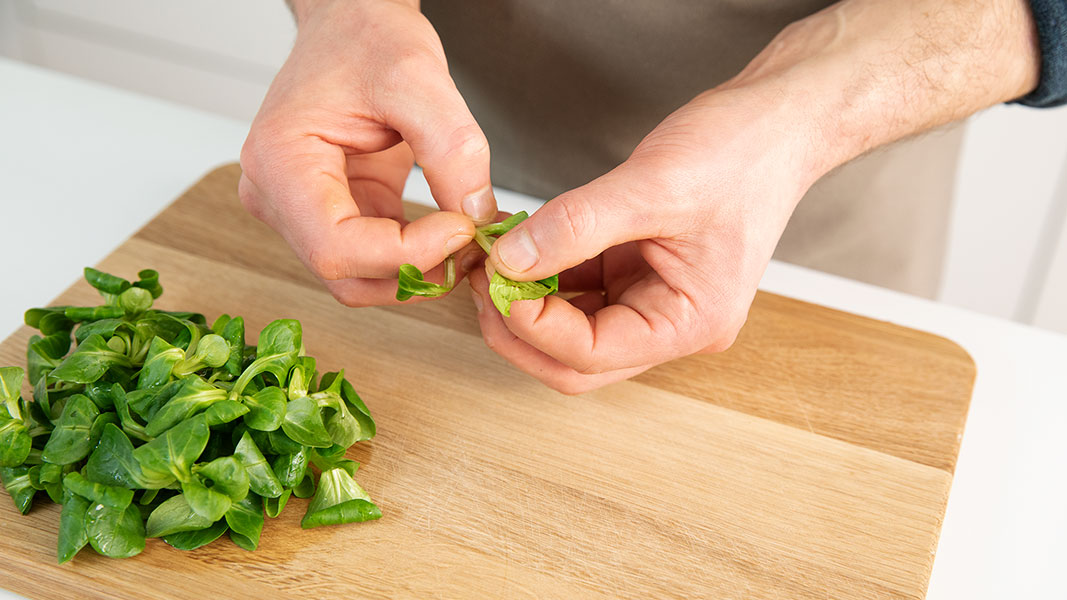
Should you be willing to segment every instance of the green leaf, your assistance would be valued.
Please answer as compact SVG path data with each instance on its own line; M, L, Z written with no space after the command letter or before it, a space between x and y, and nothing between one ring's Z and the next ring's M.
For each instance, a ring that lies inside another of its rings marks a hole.
M226 373L232 377L238 377L241 373L244 361L245 339L244 319L240 317L236 317L227 321L225 325L219 333L226 341L229 347L229 356L223 368Z
M332 446L331 438L323 422L320 408L315 401L308 397L301 397L288 403L285 417L281 426L287 436L301 445L321 448Z
M271 386L260 390L251 396L242 396L242 402L249 408L249 412L244 418L244 422L249 428L261 431L273 431L280 427L285 417L287 404L285 393L280 388Z
M183 531L170 534L163 537L162 540L176 549L188 551L196 549L215 541L227 531L227 521L220 520L206 528L190 531Z
M89 284L104 294L117 295L127 290L131 286L130 282L124 279L98 270L91 267L85 267L84 272L84 277Z
M250 478L247 471L238 458L231 456L217 458L208 463L194 466L194 473L214 484L209 489L222 493L235 502L240 502L248 495L250 486Z
M306 448L301 448L301 451L293 454L284 454L276 456L272 462L272 467L275 474L282 486L286 488L291 488L295 487L302 482L306 472L309 458L308 452Z
M64 315L67 306L60 306L58 307L36 308L28 309L24 314L24 320L25 324L33 328L41 330L42 334L47 335L54 333L55 329L65 329L69 331L74 325ZM60 319L56 321L51 321L52 325L47 324L51 319Z
M316 490L315 480L311 472L306 472L304 477L298 485L292 489L292 494L298 498L308 498L315 494Z
M236 446L234 455L241 463L249 477L251 491L266 498L276 498L282 494L283 488L269 464L249 433L245 432Z
M149 516L145 524L147 537L164 537L178 532L199 530L211 526L214 521L206 518L194 511L183 494L179 494L168 499L155 508Z
M414 296L433 297L440 297L450 292L452 288L436 283L425 281L423 273L418 268L411 264L404 264L399 267L398 274L398 286L396 296L397 301L405 301Z
M346 457L347 448L337 445L324 449L311 449L309 452L309 460L321 471L325 471L338 468L345 470L352 477L358 468L358 463Z
M517 225L528 218L527 211L520 211L501 222L484 226L478 228L478 231L488 236L500 236L509 231Z
M201 337L195 344L195 349L192 356L180 362L174 367L172 374L177 377L183 377L206 368L216 368L224 366L229 358L230 350L228 342L220 336L212 333Z
M100 335L106 339L114 335L121 329L123 329L133 333L134 329L126 321L116 318L95 321L82 323L74 332L75 340L80 343L90 336L96 334Z
M147 290L136 287L133 287L121 293L118 297L118 306L123 310L125 315L129 318L135 317L143 313L151 308L153 301L151 293Z
M29 343L29 349L38 353L42 356L53 361L59 361L63 359L70 350L71 340L70 330L64 330L48 335L43 338L37 337Z
M231 530L230 535L232 541L240 547L248 551L253 551L257 548L264 523L264 512L263 501L257 494L250 494L240 502L234 502L225 516L225 521Z
M515 301L538 299L556 293L559 287L558 275L537 281L529 282L519 282L508 279L498 273L494 273L489 286L490 297L494 305L503 316L510 317L510 304Z
M297 358L289 374L287 394L288 400L293 400L299 397L308 395L312 385L314 384L314 378L316 374L316 362L314 358L305 356Z
M85 386L84 393L90 398L100 411L109 411L113 412L114 406L113 387L115 383L104 381L98 381Z
M221 519L229 509L232 502L229 497L196 481L187 481L182 483L182 490L188 504L193 511L211 522Z
M249 408L242 403L230 400L222 400L211 405L205 412L206 421L209 427L214 427L229 423L249 413Z
M62 509L60 514L59 531L57 549L57 559L60 564L67 562L73 558L88 542L88 536L86 528L86 515L90 504L88 500L65 489L62 504Z
M96 447L101 437L105 427L110 424L119 424L120 421L117 413L108 411L102 413L94 419L93 424L90 430L89 446L91 449Z
M190 481L191 475L191 466L201 454L207 445L210 431L203 416L199 415L174 426L159 437L135 449L133 454L146 477L161 479L169 475L182 482Z
M158 489L171 484L174 480L174 476L168 473L151 477L146 476L134 456L134 447L126 435L113 424L106 425L99 442L87 461L85 468L85 477L91 481L103 484L134 489Z
M102 504L111 508L122 509L132 503L134 494L132 490L122 487L98 483L89 480L77 472L66 473L62 482L65 489L94 503Z
M302 344L302 331L299 321L288 319L280 319L269 324L261 331L256 358L242 373L232 388L230 398L236 400L252 378L262 373L270 373L275 377L279 386L286 385L286 377L300 351Z
M95 321L103 319L113 319L122 317L125 313L121 307L115 306L99 306L95 307L67 307L64 312L64 315L73 322L78 323L88 321Z
M169 382L175 366L184 359L185 355L184 351L172 345L157 335L152 339L142 368L138 377L137 388L142 390L157 388Z
M60 381L85 384L94 382L104 375L110 367L117 365L129 367L131 363L127 357L110 349L104 339L99 335L92 335L79 345L76 350L53 370L50 377Z
M380 509L372 502L364 490L343 469L333 469L322 473L316 493L309 505L306 513L301 522L301 528L308 528L345 523L359 522L381 518Z
M22 416L22 421L30 438L35 438L49 436L53 427L51 421L45 413L43 406L31 399L23 398L20 402L20 409Z
M176 392L155 414L148 422L145 428L146 433L150 436L158 436L172 427L184 421L193 415L206 409L213 404L227 399L227 391L218 388L195 375L190 375L181 380L181 384Z
M0 467L0 479L14 502L16 507L22 514L26 514L32 505L33 498L37 491L32 485L29 476L29 467L24 466L16 467Z
M40 336L35 335L30 338L30 343L27 349L27 371L30 384L36 387L38 383L44 380L46 375L58 366L61 361L56 359L49 358L34 349L34 344L42 340Z
M376 426L368 408L361 399L354 388L347 380L343 380L341 390L343 399L347 404L350 412L359 423L360 429L360 435L356 442L373 438L376 434Z
M145 527L139 510L134 504L121 509L109 507L103 504L89 505L85 518L86 530L90 545L99 553L110 558L126 558L139 554L145 548Z
M14 419L21 419L21 414L19 408L19 401L21 394L21 388L25 373L23 369L19 367L2 367L0 370L0 401L10 417Z
M182 380L174 380L162 386L145 389L137 389L127 392L126 397L129 409L147 421L152 419L159 410L176 394L183 384Z
M23 464L29 455L32 444L32 440L23 422L19 420L7 418L7 415L0 414L0 467L14 467Z
M133 284L133 286L147 290L151 295L153 299L160 297L163 291L163 289L159 283L159 273L151 269L145 269L138 272L139 280Z
M284 509L288 501L292 494L292 490L286 489L281 495L276 498L263 498L265 514L271 518L277 518Z
M92 449L90 444L92 426L99 414L97 407L90 399L80 393L67 398L63 411L42 451L42 456L45 461L56 464L70 464L84 459Z
M30 467L28 473L31 485L35 490L42 491L46 491L51 500L57 503L61 503L64 495L64 487L62 483L63 466L55 465L48 463L35 465ZM58 476L56 479L56 469L59 469Z
M116 383L112 387L111 396L122 427L125 433L142 441L150 441L152 438L145 433L144 425L136 420L131 414L129 408L127 395L120 385Z

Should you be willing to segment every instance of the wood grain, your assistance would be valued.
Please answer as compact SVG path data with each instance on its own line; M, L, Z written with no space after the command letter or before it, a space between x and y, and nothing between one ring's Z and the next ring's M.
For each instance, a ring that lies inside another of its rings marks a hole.
M64 566L54 565L57 508L40 502L29 516L19 516L9 501L0 502L0 586L34 598L166 598L216 595L240 597L476 598L923 598L974 378L973 363L959 347L938 337L762 293L735 347L719 355L679 360L622 383L578 397L559 396L512 368L482 344L467 294L409 307L349 309L334 303L273 233L243 213L235 198L237 167L225 167L208 176L102 263L103 269L129 275L147 266L162 272L163 307L245 315L252 331L281 316L301 319L307 348L324 369L345 368L379 422L379 436L349 453L362 464L358 478L384 509L382 521L305 531L298 528L305 503L294 500L281 518L267 522L259 551L248 554L225 540L195 552L179 552L154 539L137 558L115 562L86 552ZM23 364L27 327L0 344L0 364ZM94 303L95 291L78 282L56 302Z

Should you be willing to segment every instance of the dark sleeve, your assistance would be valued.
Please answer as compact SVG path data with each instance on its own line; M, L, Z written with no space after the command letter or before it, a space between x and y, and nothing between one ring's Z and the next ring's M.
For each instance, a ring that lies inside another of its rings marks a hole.
M1035 90L1014 102L1035 107L1051 107L1067 104L1067 0L1029 0L1038 35L1041 54L1041 68L1039 84Z

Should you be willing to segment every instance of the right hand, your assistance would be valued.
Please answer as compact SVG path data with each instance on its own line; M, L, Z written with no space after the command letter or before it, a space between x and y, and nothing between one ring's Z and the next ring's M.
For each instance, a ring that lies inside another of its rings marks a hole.
M441 43L429 22L413 6L389 0L353 2L327 0L299 5L300 23L294 48L269 89L241 152L240 200L249 211L282 235L306 265L344 305L356 306L395 303L397 269L409 262L438 280L444 258L469 244L476 224L488 223L498 214L490 182L488 143L449 75ZM408 223L403 219L402 190L414 161L420 163L440 211Z

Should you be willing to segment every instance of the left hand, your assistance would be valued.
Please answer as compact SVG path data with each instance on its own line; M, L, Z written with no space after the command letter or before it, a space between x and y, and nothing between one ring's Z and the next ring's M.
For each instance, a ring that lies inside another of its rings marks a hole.
M561 272L561 289L581 294L568 301L558 296L513 303L510 318L503 318L488 300L487 274L475 271L470 277L482 331L488 345L520 368L562 392L577 393L632 376L660 363L696 352L728 348L744 322L759 281L795 205L813 182L831 169L875 147L963 117L988 106L1022 96L1037 85L1041 59L1027 0L993 0L981 3L946 3L939 1L845 0L787 27L733 80L694 99L660 124L621 166L587 185L561 195L497 241L489 258L490 267L515 280L535 280Z
M744 322L759 281L794 205L813 180L797 148L811 145L809 140L788 145L765 129L758 107L732 91L706 93L670 116L646 138L624 164L595 181L553 199L494 245L488 264L507 277L520 280L540 279L561 272L561 291L581 293L568 301L558 296L514 303L506 319L489 302L487 273L477 270L469 275L486 344L521 369L564 393L578 393L632 376L663 362L700 351L720 351L730 346Z

